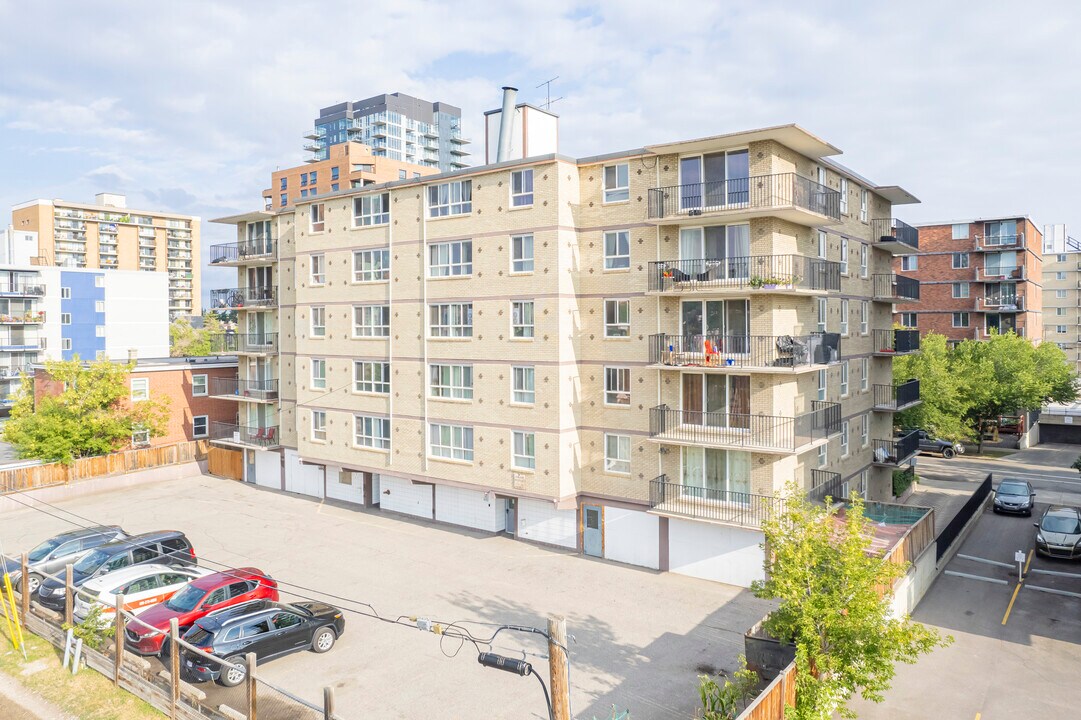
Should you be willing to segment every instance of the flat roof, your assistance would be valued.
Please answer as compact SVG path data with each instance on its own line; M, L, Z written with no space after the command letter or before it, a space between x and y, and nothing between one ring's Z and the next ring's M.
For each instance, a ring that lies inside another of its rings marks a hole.
M145 372L149 371L209 368L225 368L238 366L238 357L229 356L166 357L137 359L134 371ZM30 364L36 368L44 368L47 361L41 361ZM122 359L115 359L110 361L116 364L125 364L129 361ZM82 363L87 366L95 362L87 360Z
M841 150L795 124L782 125L723 134L694 139L645 146L647 150L656 154L663 154L697 152L714 148L720 145L738 145L765 140L774 140L804 155L817 159L827 156L841 154Z
M199 221L201 217L165 211L141 209L108 205L102 205L91 202L90 203L69 201L61 199L44 199L38 198L11 206L13 211L40 205L50 205L54 207L71 207L81 209L130 214L146 215L170 218L183 219Z
M984 222L990 222L1006 220L1018 220L1022 219L1027 220L1032 223L1042 237L1043 234L1038 225L1030 216L1024 213L1017 214L1007 214L970 218L969 219L963 218L941 221L914 223L910 223L915 227L919 228L924 227L945 226L957 224L970 224Z

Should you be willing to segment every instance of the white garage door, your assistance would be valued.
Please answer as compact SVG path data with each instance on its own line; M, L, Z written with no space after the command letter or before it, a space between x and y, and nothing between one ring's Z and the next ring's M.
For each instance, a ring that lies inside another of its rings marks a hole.
M659 569L659 518L642 511L606 506L604 510L604 555L607 559L655 569Z
M553 502L524 498L520 498L517 507L519 527L518 536L523 539L571 548L577 548L577 510L557 510Z
M298 454L294 451L286 449L285 454L285 491L322 498L324 489L324 474L325 470L323 466L302 463Z
M765 540L761 531L683 520L669 519L669 567L672 572L749 588L752 581L764 578L763 562L764 556L760 544Z
M391 511L428 519L432 519L433 505L433 485L425 484L415 484L406 479L385 475L380 475L380 506L382 510Z

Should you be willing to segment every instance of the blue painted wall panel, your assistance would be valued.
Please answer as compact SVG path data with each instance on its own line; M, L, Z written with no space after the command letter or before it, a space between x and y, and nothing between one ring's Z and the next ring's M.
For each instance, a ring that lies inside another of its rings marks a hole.
M71 298L61 300L61 312L71 314L71 324L61 326L61 338L71 339L71 348L62 351L63 359L68 360L77 355L84 360L94 360L100 352L105 351L105 337L97 337L97 326L105 326L105 314L97 311L97 301L104 301L105 295L103 284L104 277L101 273L73 272L61 272L61 285L70 289ZM97 278L102 278L102 286L99 288Z

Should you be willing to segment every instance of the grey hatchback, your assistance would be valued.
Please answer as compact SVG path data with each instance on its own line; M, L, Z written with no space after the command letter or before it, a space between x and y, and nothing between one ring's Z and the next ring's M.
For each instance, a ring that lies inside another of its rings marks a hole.
M1073 559L1081 557L1081 512L1075 507L1051 506L1044 513L1040 522L1033 524L1038 528L1035 537L1035 548L1037 553L1050 557Z
M67 564L73 563L84 554L93 549L116 540L126 539L128 535L118 526L96 526L63 533L44 541L28 552L28 563L29 577L26 586L32 596L36 593L44 575L51 575L61 572ZM6 558L0 558L2 565L0 572L6 570L10 575L14 587L21 592L22 584L21 561L17 558Z
M995 492L993 504L993 513L1013 513L1031 516L1033 510L1035 494L1031 485L1026 481L1008 478L1001 481Z

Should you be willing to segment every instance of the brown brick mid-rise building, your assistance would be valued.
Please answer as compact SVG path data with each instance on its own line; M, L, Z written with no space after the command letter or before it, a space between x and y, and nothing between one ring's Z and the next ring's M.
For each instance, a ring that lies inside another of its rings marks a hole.
M893 319L904 326L917 328L923 334L934 332L947 336L950 340L985 339L993 332L1012 331L1037 341L1043 338L1042 300L1042 234L1028 216L987 218L918 226L919 254L894 258L894 269L902 283L908 278L919 283L919 303L897 302Z

